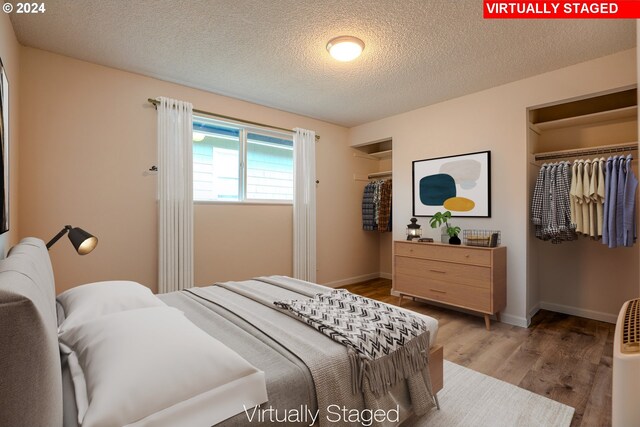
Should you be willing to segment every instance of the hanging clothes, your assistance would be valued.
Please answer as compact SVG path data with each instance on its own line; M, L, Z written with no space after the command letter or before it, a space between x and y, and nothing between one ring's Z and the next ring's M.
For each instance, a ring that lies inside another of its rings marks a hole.
M608 246L609 240L609 211L608 202L611 198L610 193L610 185L612 169L612 158L610 157L606 160L604 169L605 177L605 202L603 208L603 220L602 243Z
M570 198L570 203L571 223L575 225L576 231L580 231L582 227L578 223L578 219L577 214L579 206L577 199L577 183L578 181L577 176L578 162L574 162L571 168L571 175Z
M574 186L572 182L572 185L575 189L574 198L575 196L575 211L574 215L576 227L576 232L581 233L584 231L583 211L582 209L584 189L583 187L584 183L584 160L578 160L574 165L576 168L576 182Z
M392 184L390 179L385 180L378 180L370 182L366 185L363 192L362 207L362 214L363 230L369 231L373 231L377 230L381 232L391 231Z
M392 180L388 179L383 181L381 185L380 198L378 220L378 231L383 232L387 231L391 231L391 222L392 200Z
M381 196L381 189L382 181L375 181L374 186L374 194L373 198L374 208L374 222L379 225L379 211Z
M537 238L550 241L555 244L576 239L575 225L572 221L571 199L570 195L571 189L571 178L572 170L567 161L555 164L544 164L537 177L532 204L531 220L535 227L535 234ZM575 214L581 213L576 210Z
M598 202L597 197L597 190L598 168L598 160L594 159L591 163L589 183L587 195L589 199L589 210L588 214L589 218L589 236L593 238L597 238L597 211L596 206Z
M607 159L605 170L605 189L606 193L604 206L603 241L609 248L633 246L637 238L637 228L635 211L636 207L636 191L639 184L631 166L632 155L625 156L615 156Z
M605 179L608 190L605 200L605 207L607 215L606 226L607 226L608 238L606 242L603 240L603 244L607 244L609 248L613 248L617 247L617 212L618 186L618 177L619 169L618 156L607 158L607 168L608 176L605 174Z
M604 158L597 159L597 184L595 196L596 214L596 220L597 238L602 237L603 233L604 212L605 192L605 174L606 162ZM594 162L594 168L596 166Z
M624 191L627 172L626 167L626 162L624 156L620 156L618 159L618 164L616 210L616 246L620 247L624 247L624 229L623 225L624 209Z
M571 166L566 162L542 165L536 181L532 203L531 220L535 227L535 236L542 240L550 240L553 244L577 239L578 232L595 240L602 236L602 243L611 248L633 246L637 238L636 197L638 181L631 166L632 155L603 158L575 160Z
M373 231L377 229L377 226L375 222L375 208L374 201L375 183L371 182L365 186L363 194L362 205L362 216L363 230L369 231Z
M636 192L638 185L638 181L631 167L632 156L628 155L624 161L624 165L626 172L626 177L624 185L623 198L623 234L622 245L628 247L632 247L637 238L636 209Z
M590 222L591 224L590 216L591 200L590 196L589 191L591 176L591 159L585 159L583 165L583 171L582 178L583 176L582 189L582 193L580 198L581 202L582 216L582 222L583 226L582 233L586 236L590 236Z

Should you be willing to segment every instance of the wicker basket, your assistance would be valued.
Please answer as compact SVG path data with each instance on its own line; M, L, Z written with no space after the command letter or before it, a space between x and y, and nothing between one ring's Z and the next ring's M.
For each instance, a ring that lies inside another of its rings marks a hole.
M501 232L498 230L483 230L471 229L469 230L463 230L463 243L468 246L491 247L496 247L500 245L501 241Z

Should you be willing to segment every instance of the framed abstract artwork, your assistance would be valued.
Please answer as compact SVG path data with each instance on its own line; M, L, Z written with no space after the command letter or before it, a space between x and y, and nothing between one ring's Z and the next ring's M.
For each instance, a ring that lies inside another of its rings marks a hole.
M7 232L9 228L9 138L9 84L4 67L0 58L0 157L0 214L0 234Z
M431 216L439 211L448 210L456 217L491 217L490 170L490 151L473 153L413 161L412 175L413 193L413 216Z

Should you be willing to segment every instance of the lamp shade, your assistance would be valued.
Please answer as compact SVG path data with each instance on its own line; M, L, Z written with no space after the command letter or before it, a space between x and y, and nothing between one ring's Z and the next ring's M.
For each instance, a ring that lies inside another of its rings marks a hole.
M79 255L84 255L89 253L97 246L98 240L97 238L79 227L75 227L70 230L68 236L71 242Z

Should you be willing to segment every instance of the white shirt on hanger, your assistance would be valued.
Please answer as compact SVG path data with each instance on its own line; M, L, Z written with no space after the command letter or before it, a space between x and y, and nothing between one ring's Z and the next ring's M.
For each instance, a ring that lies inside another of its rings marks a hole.
M584 227L582 209L583 200L582 199L584 194L583 185L584 185L583 178L584 160L577 160L574 164L576 167L576 177L575 181L576 185L575 190L576 205L575 206L576 232L580 233L584 231Z
M578 163L579 162L575 161L572 166L572 175L570 191L570 199L571 219L572 223L576 225L576 231L578 231L578 211L580 210L580 206L577 199L578 169Z

